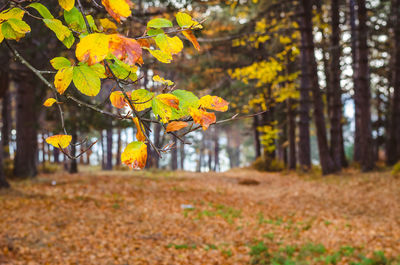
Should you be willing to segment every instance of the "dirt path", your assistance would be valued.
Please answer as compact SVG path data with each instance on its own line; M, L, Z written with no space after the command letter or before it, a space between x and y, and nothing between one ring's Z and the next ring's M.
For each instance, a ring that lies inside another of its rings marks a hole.
M13 191L0 192L0 264L249 264L249 247L260 240L269 241L272 249L280 245L303 245L309 243L322 244L331 252L343 246L353 246L361 248L367 253L382 249L388 256L400 255L400 182L385 173L358 175L348 172L340 176L329 177L322 180L314 180L287 175L283 176L244 170L218 174L200 174L181 172L138 172L86 173L73 176L60 174L40 176L37 181L13 183ZM259 185L239 185L240 181L247 178L258 181Z

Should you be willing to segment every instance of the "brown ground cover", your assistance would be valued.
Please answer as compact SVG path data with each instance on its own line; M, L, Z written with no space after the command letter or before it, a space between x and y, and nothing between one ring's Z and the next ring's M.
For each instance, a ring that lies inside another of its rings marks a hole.
M388 256L400 255L400 180L391 177L389 173L360 174L350 171L338 176L312 179L306 176L284 175L258 172L250 170L235 170L224 173L152 172L145 171L135 172L87 172L75 175L58 174L41 176L35 181L14 182L12 191L0 191L0 264L248 264L251 258L249 254L251 246L262 240L273 249L286 245L323 244L330 253L344 246L352 246L362 249L366 254L380 249ZM339 263L347 264L345 259Z

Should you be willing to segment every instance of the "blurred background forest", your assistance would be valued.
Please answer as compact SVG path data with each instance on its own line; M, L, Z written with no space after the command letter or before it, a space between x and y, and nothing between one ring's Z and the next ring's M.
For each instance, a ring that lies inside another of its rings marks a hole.
M284 0L150 1L134 0L133 15L120 27L126 34L137 36L143 32L147 21L155 17L171 17L179 10L184 10L203 23L205 29L196 33L201 49L199 53L190 45L170 64L157 63L150 57L144 57L145 65L137 74L141 78L136 87L157 91L163 88L152 79L155 74L174 81L177 89L187 89L200 96L208 94L217 95L230 102L229 111L218 116L218 120L229 119L235 115L243 116L263 112L258 115L217 124L205 132L201 131L185 136L190 145L184 145L171 135L163 133L160 124L151 124L151 137L158 148L173 142L176 148L159 159L150 148L147 168L198 171L224 171L232 168L253 165L258 169L273 171L298 168L309 170L313 165L319 166L324 174L337 172L350 165L357 165L364 171L372 171L378 162L394 165L400 158L400 43L400 0L340 0L318 1L309 0L293 1ZM135 129L125 121L118 121L66 100L65 108L66 126L73 136L73 142L83 141L82 145L72 147L72 155L78 153L97 141L93 148L76 160L69 160L57 149L45 143L44 139L61 131L60 124L56 111L44 108L42 104L50 92L28 69L16 62L5 45L0 45L1 146L4 176L21 178L34 177L40 170L49 171L63 167L71 173L77 172L80 165L98 166L105 170L121 167L120 150L135 138ZM28 35L15 46L37 69L51 70L49 59L62 55L56 37L41 26L35 27L38 22L27 17L32 28L32 38ZM69 92L83 101L92 103L115 112L106 96L108 89L92 100L76 92ZM95 9L89 1L83 1L86 8L94 18L104 16L104 10ZM58 6L57 1L46 1L47 7ZM113 85L105 81L103 88Z

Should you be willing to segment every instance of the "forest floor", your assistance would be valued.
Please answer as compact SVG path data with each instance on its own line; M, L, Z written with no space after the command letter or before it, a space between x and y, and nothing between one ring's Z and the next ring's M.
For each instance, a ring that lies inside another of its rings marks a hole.
M320 177L298 176L293 173L282 174L264 173L244 169L221 173L164 172L136 171L91 172L87 169L84 173L73 175L62 174L40 175L37 180L12 182L13 190L0 191L0 264L211 264L400 264L389 261L400 254L400 180L393 177L387 172L364 174L348 171L339 176Z

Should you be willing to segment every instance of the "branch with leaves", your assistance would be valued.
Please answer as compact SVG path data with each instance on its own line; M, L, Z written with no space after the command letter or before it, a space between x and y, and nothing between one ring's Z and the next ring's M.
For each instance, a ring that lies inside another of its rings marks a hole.
M228 102L219 97L207 95L199 98L191 92L174 88L174 82L155 75L153 81L161 83L167 88L161 93L155 93L145 89L135 89L134 84L138 82L137 72L144 63L143 59L145 51L162 63L171 63L173 56L182 52L183 43L179 36L181 34L189 40L198 51L200 47L193 32L202 28L201 22L196 22L189 14L178 12L175 16L178 27L166 18L154 18L147 23L145 32L138 37L132 38L119 33L118 25L131 15L131 2L126 0L119 1L101 0L101 7L98 2L91 3L97 8L102 7L117 23L107 18L96 20L90 15L86 15L80 0L60 0L64 21L54 17L48 8L39 2L15 1L8 1L0 14L0 39L12 52L14 57L34 73L52 92L55 97L46 99L44 106L49 108L56 104L60 117L63 133L45 139L48 143L58 148L70 158L74 160L87 150L75 157L70 155L65 148L78 143L71 143L72 138L64 127L64 114L59 95L80 105L116 119L130 119L137 130L136 141L128 144L121 157L121 161L132 168L143 168L146 164L148 143L159 155L167 150L157 148L149 138L150 123L161 123L166 132L172 134L185 143L181 136L201 128L205 130L212 124L217 123L215 114L206 110L224 111L228 110ZM56 57L49 62L57 72L39 70L32 66L10 42L12 40L18 41L31 31L30 27L23 19L25 14L35 19L41 20L47 28L54 32L58 40L68 49L74 49L75 58ZM101 81L105 79L112 79L116 85L109 93L111 104L118 110L118 114L101 109L101 107L88 103L68 93L72 83L81 94L91 97L98 95L101 89ZM44 75L54 75L54 83L50 82ZM144 118L150 110L153 118ZM189 128L185 133L177 134L185 128Z

